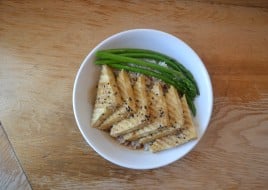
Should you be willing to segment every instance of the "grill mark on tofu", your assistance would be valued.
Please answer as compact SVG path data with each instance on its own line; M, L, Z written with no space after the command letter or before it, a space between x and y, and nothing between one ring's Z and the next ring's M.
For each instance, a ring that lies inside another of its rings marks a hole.
M150 116L146 117L150 119L150 123L142 128L127 134L123 136L123 139L132 141L148 135L157 131L161 128L163 127L167 127L169 124L169 120L167 106L166 102L160 82L156 82L153 87L150 93L149 97L150 101L151 101L149 105L150 107ZM148 107L144 107L145 110Z
M182 127L178 130L176 134L170 135L157 139L149 146L149 150L152 152L156 152L172 148L180 145L190 141L197 138L197 132L192 119L191 113L186 100L185 96L184 95L181 99L182 107L183 111L184 123L183 127Z
M126 119L122 120L117 123L112 127L110 132L111 136L116 137L120 135L122 135L137 129L141 127L147 123L147 120L146 115L148 115L148 110L143 108L145 107L143 106L148 106L147 95L145 83L145 76L141 75L139 75L137 81L134 86L134 95L138 101L137 105L138 109L137 111L133 116Z
M140 143L144 144L167 135L173 134L174 133L182 127L184 122L183 114L183 110L181 101L178 93L176 89L172 86L171 85L167 92L165 97L168 109L169 120L170 122L169 127L165 127L161 126L157 132L148 136L139 139L139 143Z
M121 70L116 79L117 79L117 85L119 89L120 94L124 102L122 106L116 110L101 124L100 129L107 130L109 130L113 125L122 120L126 118L131 114L136 111L136 106L134 101L134 94L133 90L129 76L127 72L123 70Z

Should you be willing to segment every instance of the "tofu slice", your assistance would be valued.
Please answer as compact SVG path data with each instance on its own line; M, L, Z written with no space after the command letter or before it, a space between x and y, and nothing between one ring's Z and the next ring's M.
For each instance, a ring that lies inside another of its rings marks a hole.
M93 112L91 122L91 126L93 127L97 127L110 115L122 104L122 100L116 82L114 74L111 68L106 65L103 65L102 68L99 81L98 84L97 94Z
M182 128L176 134L170 135L157 139L149 146L149 150L152 152L157 152L175 147L190 141L197 138L197 132L193 122L191 113L186 100L185 96L184 95L181 99L183 111L184 120L184 124Z
M136 112L136 107L133 89L131 83L128 73L124 70L121 70L117 78L117 85L123 101L124 102L120 108L119 108L114 112L101 124L99 128L103 130L106 130L111 128L113 124L114 124L128 117L135 112Z
M148 111L148 104L145 79L146 80L145 76L141 75L140 74L134 86L134 96L136 97L137 107L137 111L136 113L131 115L129 118L122 120L112 126L110 133L111 136L116 137L130 132L139 128L148 123L149 112Z
M151 111L150 116L150 123L144 127L135 131L129 133L123 136L123 140L133 141L145 136L149 135L161 129L165 128L169 126L169 123L168 110L165 97L164 96L162 87L160 83L156 82L153 86L153 87L150 93L150 104L149 106Z
M154 140L161 137L175 133L178 129L182 128L184 122L182 104L179 95L176 89L172 86L171 85L167 92L165 97L168 109L169 123L170 126L168 127L163 128L158 131L157 132L143 138L139 139L139 143L144 144Z

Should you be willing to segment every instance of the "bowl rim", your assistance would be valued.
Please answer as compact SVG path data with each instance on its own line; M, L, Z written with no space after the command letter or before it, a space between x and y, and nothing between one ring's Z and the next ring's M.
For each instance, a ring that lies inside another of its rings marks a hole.
M121 166L125 168L134 169L142 169L140 170L149 169L153 169L163 167L172 163L182 158L193 150L201 140L206 132L210 122L213 111L213 104L214 100L213 89L210 76L208 73L207 69L204 64L204 63L196 52L185 42L178 37L169 33L161 31L161 30L152 29L138 28L139 29L134 29L126 30L113 34L101 41L92 49L84 59L79 68L76 74L76 75L73 88L72 99L73 110L76 122L79 129L83 137L93 150L99 154L102 157L114 164L117 165ZM101 151L100 151L94 146L92 144L86 136L85 132L83 131L77 115L76 89L79 77L80 74L83 69L87 63L88 60L101 46L114 38L116 38L121 35L123 35L130 32L152 32L166 35L180 41L183 45L187 46L191 51L199 60L205 76L208 83L208 86L210 98L209 113L207 119L205 123L205 128L203 134L200 135L198 139L196 139L196 143L187 151L182 154L182 156L160 165L158 164L148 167L139 167L127 164L123 164L118 162L112 158L108 156Z

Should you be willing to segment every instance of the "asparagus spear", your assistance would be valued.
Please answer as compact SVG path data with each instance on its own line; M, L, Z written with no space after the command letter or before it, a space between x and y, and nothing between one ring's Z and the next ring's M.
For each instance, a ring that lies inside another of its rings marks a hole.
M188 89L187 93L190 97L194 97L198 94L197 93L196 89L192 82L187 78L181 72L155 64L143 60L127 57L120 55L118 55L102 51L100 51L96 53L96 56L101 59L108 59L116 61L123 63L129 63L133 64L138 65L141 67L148 68L152 70L155 70L162 74L170 74L172 79L178 82L179 83L184 83L186 88Z
M199 95L199 90L196 82L193 76L190 71L186 69L183 65L176 60L166 55L150 50L143 49L127 48L120 48L118 49L114 49L102 50L100 51L116 54L120 54L128 57L143 58L150 58L158 61L162 61L166 63L168 67L169 67L178 71L181 71L194 85L196 89L197 94Z

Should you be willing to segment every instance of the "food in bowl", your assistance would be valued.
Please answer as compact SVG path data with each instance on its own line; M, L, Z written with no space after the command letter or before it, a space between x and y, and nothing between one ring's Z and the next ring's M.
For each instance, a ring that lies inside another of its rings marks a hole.
M180 159L193 150L195 146L199 143L206 132L211 117L213 106L213 92L210 78L205 65L195 51L191 47L176 36L167 33L162 31L150 29L133 29L131 30L123 31L110 36L99 43L91 50L82 63L78 71L74 82L73 95L73 110L77 125L82 135L90 147L105 159L117 165L128 168L135 169L150 169L162 167ZM171 149L165 151L161 151L155 154L142 149L134 150L120 144L115 140L109 134L91 126L91 119L94 107L94 103L96 96L96 88L100 75L101 67L92 63L96 61L96 54L99 50L121 48L127 48L146 49L155 51L172 57L181 63L192 73L198 85L200 94L194 99L194 103L196 110L196 114L193 118L197 132L197 139Z
M139 148L144 147L152 152L157 152L175 147L197 138L197 130L191 117L196 114L196 110L192 100L199 94L199 89L192 74L182 65L172 58L158 52L142 49L136 49L122 48L116 49L101 50L96 53L97 60L93 63L102 67L98 85L97 94L91 121L91 126L107 132L122 144L135 148Z

